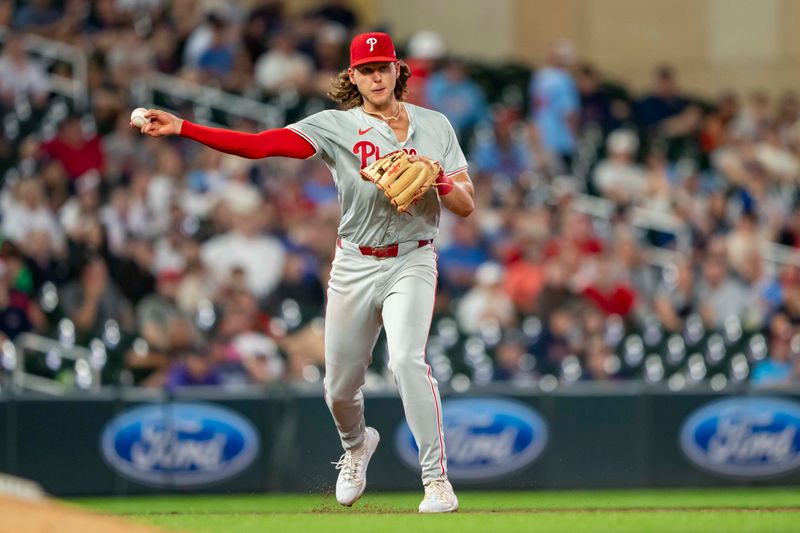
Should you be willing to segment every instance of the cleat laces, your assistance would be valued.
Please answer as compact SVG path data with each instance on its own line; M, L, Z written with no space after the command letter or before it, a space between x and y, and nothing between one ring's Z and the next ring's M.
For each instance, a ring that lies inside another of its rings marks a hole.
M444 480L434 480L428 484L425 488L427 493L435 498L435 499L446 502L449 502L450 497L450 493Z
M331 462L335 467L336 470L341 470L341 476L348 481L356 481L360 478L363 453L353 453L348 451L343 453L337 462Z

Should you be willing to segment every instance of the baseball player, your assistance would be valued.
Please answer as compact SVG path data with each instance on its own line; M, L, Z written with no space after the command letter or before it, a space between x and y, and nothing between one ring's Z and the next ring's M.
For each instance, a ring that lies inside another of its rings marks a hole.
M472 212L474 192L465 158L450 124L441 113L402 102L411 70L397 59L391 37L383 33L364 33L351 40L349 68L333 79L330 95L343 109L322 111L286 127L250 134L198 125L159 110L148 110L141 132L152 136L177 135L192 139L218 150L248 158L279 156L298 158L321 157L332 173L341 205L339 235L327 292L325 335L325 397L345 451L337 463L336 498L341 505L352 506L365 491L367 466L379 443L379 432L365 424L362 385L380 329L384 327L388 344L389 367L394 374L409 425L418 445L425 494L419 512L450 512L458 510L458 500L448 479L439 392L425 354L437 282L437 255L432 243L437 232L441 206L464 218Z

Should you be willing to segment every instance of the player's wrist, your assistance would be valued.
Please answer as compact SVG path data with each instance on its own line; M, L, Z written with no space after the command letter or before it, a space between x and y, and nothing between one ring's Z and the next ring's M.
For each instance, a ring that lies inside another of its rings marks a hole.
M454 181L449 177L443 174L437 179L435 186L440 197L445 196L450 193L454 189L455 185Z

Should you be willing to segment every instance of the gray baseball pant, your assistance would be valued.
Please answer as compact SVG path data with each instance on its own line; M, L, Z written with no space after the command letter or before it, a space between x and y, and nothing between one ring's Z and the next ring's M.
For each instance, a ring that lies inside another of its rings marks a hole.
M362 444L365 432L364 399L361 389L381 327L385 327L389 357L389 368L394 375L402 401L406 418L418 446L423 484L446 475L446 458L442 424L442 409L437 383L425 358L425 350L433 309L437 280L436 252L431 244L420 247L417 241L400 243L398 257L380 258L362 254L357 245L341 239L333 263L328 287L325 329L325 397L345 450L357 448Z

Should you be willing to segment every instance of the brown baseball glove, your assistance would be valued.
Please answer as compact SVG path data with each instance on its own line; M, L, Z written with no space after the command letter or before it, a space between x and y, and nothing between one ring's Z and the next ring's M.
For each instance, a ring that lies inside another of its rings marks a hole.
M383 157L361 170L362 178L372 182L383 191L391 203L399 213L406 213L413 204L423 197L436 182L443 173L442 167L435 161L424 156L410 155L402 151L397 151Z

